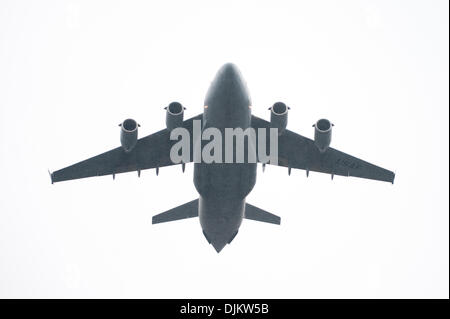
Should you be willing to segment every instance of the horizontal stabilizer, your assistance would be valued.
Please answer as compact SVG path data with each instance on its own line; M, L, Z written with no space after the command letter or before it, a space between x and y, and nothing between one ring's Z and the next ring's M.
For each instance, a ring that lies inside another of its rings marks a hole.
M279 216L272 214L259 208L249 204L246 204L245 211L245 218L257 221L275 224L279 225L281 220Z
M198 199L194 200L164 212L157 215L153 216L152 220L152 224L168 222L177 220L190 218L198 216Z

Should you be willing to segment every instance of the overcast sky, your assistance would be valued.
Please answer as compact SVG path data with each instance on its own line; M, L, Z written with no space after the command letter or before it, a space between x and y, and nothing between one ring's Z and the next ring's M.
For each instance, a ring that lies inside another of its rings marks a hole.
M272 298L359 297L409 298L414 297L449 298L449 121L449 1L162 1L0 1L0 297L268 297ZM294 170L289 178L286 169L270 166L263 175L259 166L257 184L246 201L282 217L280 226L244 220L237 237L219 254L205 241L197 218L151 226L151 216L198 197L193 184L193 166L188 164L183 175L179 166L161 169L157 178L154 170L116 175L66 182L52 185L46 169L55 170L119 146L119 123L131 116L141 124L140 137L164 128L164 105L177 100L187 107L187 118L201 113L205 93L218 68L226 62L234 62L240 69L250 90L254 115L269 119L268 107L280 100L290 106L288 129L312 138L312 124L324 116L335 124L331 146L396 172L395 184L335 176L334 181L327 175Z

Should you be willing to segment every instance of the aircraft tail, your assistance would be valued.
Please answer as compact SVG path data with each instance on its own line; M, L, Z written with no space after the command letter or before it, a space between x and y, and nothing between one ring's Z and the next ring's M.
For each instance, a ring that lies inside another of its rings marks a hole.
M155 224L173 221L195 217L198 217L198 199L189 202L171 209L159 214L152 217L152 224ZM257 221L275 224L280 224L281 220L279 216L272 214L266 211L247 203L246 202L245 209L244 218Z
M167 222L184 219L195 217L198 217L198 199L194 200L159 214L152 217L152 224L155 224Z
M247 203L245 209L245 218L257 221L275 224L279 225L282 219L278 216L270 213L252 205Z

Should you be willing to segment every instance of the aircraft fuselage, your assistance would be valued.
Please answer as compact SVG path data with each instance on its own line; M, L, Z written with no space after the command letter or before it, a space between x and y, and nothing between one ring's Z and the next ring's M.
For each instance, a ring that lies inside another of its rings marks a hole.
M194 183L199 195L199 219L206 238L218 252L235 237L244 217L245 205L245 199L255 185L257 163L231 163L220 162L207 164L202 162L194 164ZM209 89L205 99L202 126L203 131L209 127L214 127L220 130L224 137L225 128L238 128L247 129L251 124L251 101L245 84L237 68L232 64L225 64L218 72Z

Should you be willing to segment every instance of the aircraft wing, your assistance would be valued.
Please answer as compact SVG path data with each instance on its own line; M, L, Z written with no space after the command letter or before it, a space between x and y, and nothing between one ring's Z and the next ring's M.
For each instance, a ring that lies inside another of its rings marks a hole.
M302 136L286 129L283 134L278 137L278 165L290 168L294 168L306 170L307 174L312 171L331 174L332 176L336 175L357 177L376 180L389 182L393 183L395 176L393 172L367 162L330 147L325 152L321 153L315 144L313 140ZM255 116L252 116L252 127L256 129L259 128L270 128L270 122L266 121ZM268 136L266 141L269 142ZM265 150L269 150L268 146Z
M170 158L170 150L173 144L178 141L170 140L170 133L166 128L155 133L139 139L135 147L127 154L121 146L106 152L75 164L51 173L51 177L52 183L95 176L101 176L134 171L138 171L151 168L157 168L166 166L175 165ZM186 128L193 136L193 120L201 120L202 114L183 121L183 127Z

